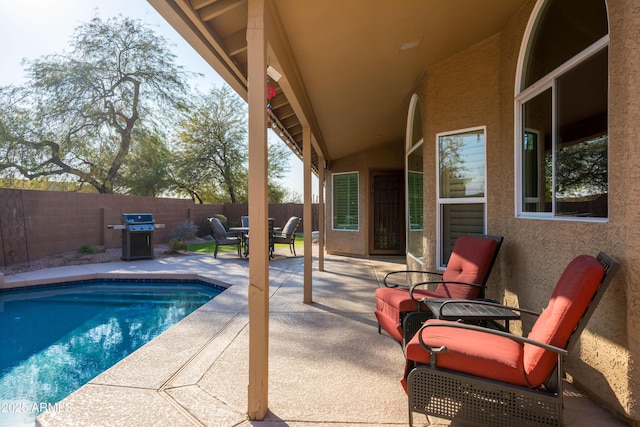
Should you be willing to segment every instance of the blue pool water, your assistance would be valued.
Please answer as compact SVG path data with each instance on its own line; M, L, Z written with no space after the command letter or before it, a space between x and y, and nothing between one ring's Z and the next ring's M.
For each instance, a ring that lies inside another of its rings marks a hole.
M223 288L197 281L117 280L99 280L26 290L0 292L0 426L32 423L38 413L44 410L63 410L56 403L173 325L221 292Z

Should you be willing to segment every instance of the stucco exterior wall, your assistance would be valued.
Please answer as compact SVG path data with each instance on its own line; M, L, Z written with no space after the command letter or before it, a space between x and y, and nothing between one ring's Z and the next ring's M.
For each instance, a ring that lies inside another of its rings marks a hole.
M489 233L503 235L505 240L488 284L487 295L513 305L539 310L543 309L564 267L578 254L605 251L621 263L622 267L566 362L565 367L572 380L611 410L639 425L640 415L637 405L640 378L635 366L640 353L637 325L640 319L637 309L640 279L640 239L634 238L639 232L640 216L634 200L640 198L640 154L636 148L640 113L640 99L637 94L640 83L640 46L640 6L632 0L610 0L608 4L610 17L609 170L609 219L606 223L515 218L514 181L514 95L518 57L527 22L535 4L533 0L525 5L502 32L428 70L417 88L423 112L425 191L425 265L433 268L435 259L436 213L436 133L486 125L487 173L487 220ZM533 320L524 319L523 332L528 332Z
M608 296L608 305L600 309L601 317L592 322L594 338L582 345L591 349L585 363L591 379L606 390L610 390L618 397L625 412L640 425L640 409L637 402L640 397L640 373L637 367L640 357L640 344L638 330L640 315L638 311L640 287L640 272L638 268L640 257L640 213L637 208L640 197L640 154L637 148L638 133L640 129L640 99L637 92L640 87L640 45L640 4L633 0L608 0L610 30L609 159L610 218L606 228L606 243L622 265L618 280L612 284L613 289ZM604 345L610 357L599 357L593 346L596 342Z
M611 0L607 1L610 28L609 151L609 219L605 222L528 219L515 217L514 100L518 59L525 30L537 0L529 0L501 32L427 70L416 85L423 116L424 144L424 257L422 265L408 256L407 268L435 269L436 226L436 134L480 126L486 126L487 172L487 232L504 236L505 240L488 284L487 295L509 304L540 311L545 307L552 291L565 266L577 255L606 252L621 262L621 268L570 355L565 360L565 367L570 379L594 398L633 425L640 425L638 402L640 391L640 374L636 368L640 354L638 299L640 284L640 235L640 213L634 200L640 199L640 151L636 148L640 125L640 99L637 95L640 84L640 4L634 0ZM331 181L329 173L327 185L327 251L331 253L368 254L367 238L369 170L379 168L403 168L404 148L401 142L332 162L331 172L360 171L360 229L357 233L331 230ZM523 333L529 332L534 319L523 319Z
M404 170L404 141L398 141L393 143L382 145L370 150L365 151L352 156L332 160L326 179L326 222L327 226L326 233L326 252L332 254L345 254L359 256L365 256L369 254L369 204L370 172L374 170ZM332 174L341 172L359 172L359 231L332 230L332 196L333 192L332 181Z
M486 130L487 162L486 166L487 174L486 191L489 206L497 202L493 190L502 185L497 172L500 168L499 158L488 150L500 138L499 77L499 36L495 36L428 70L421 94L421 103L423 114L424 144L423 142L425 209L424 215L425 221L424 261L429 269L435 268L436 238L436 222L437 208L436 203L437 146L436 135L440 133L485 126ZM492 234L496 220L495 211L489 211L488 231Z

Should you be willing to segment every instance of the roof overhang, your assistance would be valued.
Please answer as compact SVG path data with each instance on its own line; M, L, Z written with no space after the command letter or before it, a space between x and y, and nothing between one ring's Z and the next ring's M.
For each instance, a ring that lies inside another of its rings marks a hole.
M318 168L318 154L327 160L337 159L384 144L403 141L409 100L416 89L422 76L429 68L501 31L513 14L524 4L526 0L404 0L400 2L381 0L269 0L268 64L282 77L268 79L276 94L270 101L272 109L269 118L277 133L298 156L302 158L302 128L311 128L314 170ZM246 37L248 0L148 0L159 12L238 94L246 100L248 95Z

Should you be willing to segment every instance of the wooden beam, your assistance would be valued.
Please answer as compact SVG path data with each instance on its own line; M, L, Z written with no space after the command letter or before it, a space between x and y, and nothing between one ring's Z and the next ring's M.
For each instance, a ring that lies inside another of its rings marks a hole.
M325 235L325 205L324 196L325 164L325 160L320 153L318 156L318 189L319 193L318 206L318 224L319 228L318 247L318 271L325 271L324 265Z
M246 0L220 0L208 5L197 11L202 21L206 22L215 18L223 15L231 10L244 5L246 2Z
M268 365L269 343L269 290L268 243L267 154L267 121L266 98L267 38L265 24L265 0L249 0L248 11L247 41L248 45L248 83L249 143L248 209L251 222L251 241L250 245L248 301L249 311L249 373L248 396L248 417L252 420L264 420L268 410Z
M303 301L306 305L312 303L312 264L313 260L312 247L312 229L313 225L312 216L312 190L311 186L312 174L311 170L312 164L312 158L311 153L312 149L311 136L311 128L307 126L303 128L303 173L304 177L303 182L304 191L303 222L304 244L304 260L303 271L304 275L303 284L304 292Z
M223 42L229 55L233 57L239 54L247 51L246 31L243 29L232 34L224 38Z

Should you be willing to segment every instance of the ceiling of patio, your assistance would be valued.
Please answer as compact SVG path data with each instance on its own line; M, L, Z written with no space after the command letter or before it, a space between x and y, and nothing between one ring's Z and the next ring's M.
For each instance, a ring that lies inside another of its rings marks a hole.
M526 0L284 0L267 0L271 16L271 31L268 36L268 61L282 76L278 82L272 79L268 83L276 88L276 96L272 99L273 117L281 136L300 157L302 150L302 126L310 126L313 134L313 163L317 169L317 152L321 152L323 158L333 160L383 144L404 140L408 104L422 74L432 66L500 31ZM243 98L247 99L247 50L246 33L248 10L248 0L148 0Z

